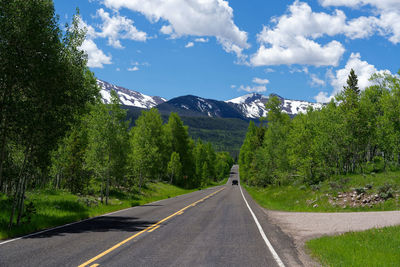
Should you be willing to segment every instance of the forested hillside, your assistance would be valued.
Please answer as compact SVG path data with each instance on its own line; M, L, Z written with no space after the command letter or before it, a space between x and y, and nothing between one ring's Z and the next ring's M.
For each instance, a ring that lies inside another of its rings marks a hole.
M195 140L200 139L206 142L210 142L215 150L220 152L225 151L230 153L233 158L238 158L240 148L245 137L248 125L248 121L246 120L234 118L217 118L181 115L180 116L184 124L188 126L188 132L191 138ZM135 107L123 106L122 108L127 110L127 117L131 122L131 126L133 126L135 121L140 115L143 109ZM161 115L164 122L167 122L169 117L170 111L164 113L161 111Z
M171 113L166 124L156 109L141 112L134 123L135 127L129 127L132 123L127 118L127 111L121 108L117 94L112 90L109 104L102 103L95 77L87 66L87 55L80 50L86 34L79 26L79 12L64 32L59 26L52 1L15 1L0 1L0 146L0 207L2 211L0 218L0 230L10 229L22 223L29 224L33 215L37 212L35 203L26 198L27 193L42 189L68 192L81 196L90 196L108 205L110 193L134 196L140 195L148 182L163 182L186 188L198 188L226 178L234 161L227 152L216 153L212 145L189 137L188 129L176 113ZM70 207L64 202L56 206L60 214ZM81 206L73 202L72 206ZM3 218L8 215L8 222Z
M257 127L254 123L250 123L243 146L241 147L239 161L241 178L249 184L261 186L272 185L285 185L293 183L317 184L334 175L357 173L367 173L398 169L400 162L400 81L399 75L379 74L374 74L371 79L375 84L362 91L358 88L358 80L353 70L351 70L344 90L339 94L327 105L318 110L309 109L306 114L300 114L292 119L280 110L280 101L276 98L270 98L266 105L268 110L268 124Z

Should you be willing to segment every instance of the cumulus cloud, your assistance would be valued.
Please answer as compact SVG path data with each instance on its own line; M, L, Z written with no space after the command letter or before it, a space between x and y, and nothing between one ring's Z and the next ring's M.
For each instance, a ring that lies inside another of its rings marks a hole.
M371 34L376 30L380 35L385 36L393 43L396 44L400 43L400 1L396 0L320 0L321 5L325 7L330 6L345 6L355 8L360 8L368 5L373 8L373 12L377 14L377 17L361 17L355 20L354 25L359 25L363 24L366 25L365 28L369 27L369 33Z
M145 16L152 22L156 22L161 19L167 21L169 24L162 27L160 31L165 34L169 35L173 38L189 35L194 36L214 36L222 46L225 51L235 53L238 57L242 57L242 51L250 46L247 41L247 33L239 29L235 24L233 20L233 10L227 1L221 0L179 0L169 1L129 0L104 0L104 4L109 8L118 10L122 8L126 8L141 13Z
M147 33L138 30L133 24L134 23L131 19L121 16L117 14L112 16L107 12L102 9L98 9L96 14L100 17L103 22L100 27L101 31L95 34L96 36L108 39L108 44L116 48L123 48L120 42L120 39L128 39L138 41L146 41L148 38Z
M188 42L185 46L185 48L189 48L194 46L194 43L192 42Z
M88 57L88 61L87 66L93 68L103 68L104 63L105 64L111 64L112 55L105 55L103 51L97 47L97 46L94 41L90 39L85 39L80 49L81 49L87 53Z
M335 74L331 72L328 72L328 76L331 80L330 83L334 89L329 97L326 92L321 92L314 98L320 102L326 102L330 100L337 94L343 90L343 86L345 86L351 69L353 69L358 77L358 85L361 91L367 87L373 84L369 80L373 73L387 73L391 74L389 70L377 70L374 65L370 64L366 61L361 60L361 57L359 53L352 53L346 64L344 68L337 70ZM321 101L326 99L327 101Z
M319 94L313 98L317 101L315 102L324 103L330 102L333 97L332 96L328 96L328 93L326 92L319 92Z
M269 83L269 80L267 79L263 79L255 77L254 79L253 77L253 81L252 79L253 83L254 83L262 85L265 85Z
M265 85L246 86L242 85L239 87L239 91L254 92L258 93L265 92L267 90Z
M342 44L335 40L329 42L324 44L318 42L317 39L323 37L332 37L338 35L344 35L350 39L368 38L377 32L382 35L390 35L389 40L394 43L400 43L400 5L398 0L355 0L351 1L345 0L320 0L322 6L338 6L345 5L355 7L368 4L374 6L380 15L379 17L371 16L367 17L363 16L349 20L343 11L335 9L331 14L320 12L313 12L311 8L307 3L296 1L289 6L288 13L276 18L272 19L271 23L275 23L274 27L264 26L262 31L258 35L258 39L260 46L258 50L251 58L250 63L255 66L304 64L318 66L337 66L341 57L345 50Z
M332 36L341 32L346 20L346 16L343 12L336 10L334 14L318 13L313 12L310 6L306 3L295 1L289 8L289 13L271 21L276 23L274 29L264 25L263 30L258 34L258 40L261 44L259 49L251 58L251 64L255 66L272 65L283 65L302 64L318 66L337 66L341 57L345 50L341 43L334 40L324 45L316 42L315 39L322 37L325 35Z

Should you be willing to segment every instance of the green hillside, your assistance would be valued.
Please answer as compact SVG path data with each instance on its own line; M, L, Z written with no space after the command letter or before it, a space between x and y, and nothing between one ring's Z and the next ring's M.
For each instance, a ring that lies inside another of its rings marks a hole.
M248 125L249 122L241 119L231 118L216 118L180 115L182 120L186 126L189 126L189 135L195 140L199 138L204 141L212 143L213 146L216 151L228 151L234 158L238 156L240 148L245 137ZM134 107L127 107L123 107L128 110L128 116L131 120L131 126L133 126L135 121L139 116L143 109ZM169 114L162 114L163 122L167 122Z

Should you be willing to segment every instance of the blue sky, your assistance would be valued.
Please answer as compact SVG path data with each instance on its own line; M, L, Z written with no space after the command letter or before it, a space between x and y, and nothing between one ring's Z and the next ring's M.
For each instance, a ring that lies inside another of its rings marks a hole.
M359 77L359 84L362 89L371 84L368 79L373 72L386 72L397 73L400 67L400 0L315 0L311 1L241 0L74 0L55 0L55 8L62 25L71 20L76 8L80 9L82 27L88 28L87 37L82 47L88 54L90 68L98 78L149 95L157 95L170 99L174 97L189 94L221 100L227 100L251 92L258 92L266 95L276 93L286 98L313 101L327 101L341 89L352 67Z

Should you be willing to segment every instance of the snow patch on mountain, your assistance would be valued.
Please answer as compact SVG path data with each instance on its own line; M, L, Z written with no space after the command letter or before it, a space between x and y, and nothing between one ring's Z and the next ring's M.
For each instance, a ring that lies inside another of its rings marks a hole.
M255 93L247 94L224 102L229 103L234 106L242 112L245 117L254 119L261 117L267 117L267 111L265 105L270 97L263 95ZM273 95L278 97L282 104L282 111L290 115L296 115L300 113L305 113L310 105L315 109L320 109L323 104L319 103L314 103L305 101L293 100L285 99L277 95Z
M97 83L101 90L100 93L102 97L103 102L107 104L111 102L111 90L115 90L118 95L121 104L128 106L140 107L141 108L149 109L158 105L159 104L166 102L166 99L158 96L150 96L131 90L118 86L109 83L98 79Z

